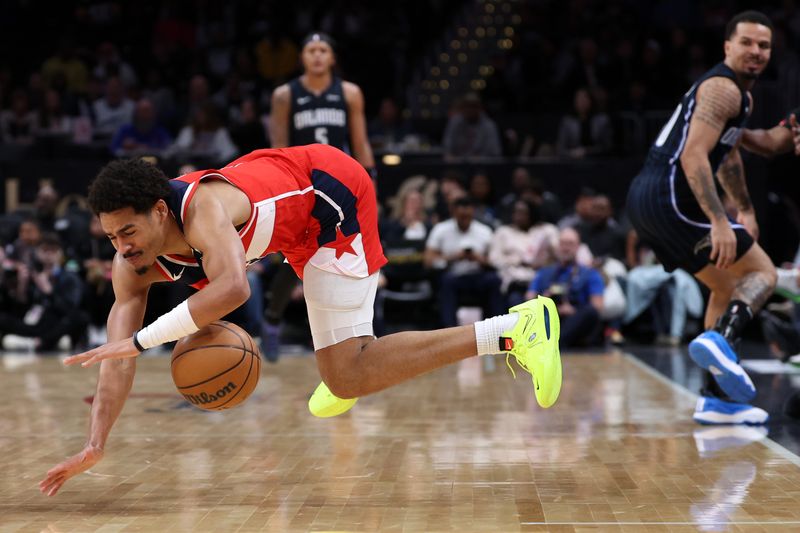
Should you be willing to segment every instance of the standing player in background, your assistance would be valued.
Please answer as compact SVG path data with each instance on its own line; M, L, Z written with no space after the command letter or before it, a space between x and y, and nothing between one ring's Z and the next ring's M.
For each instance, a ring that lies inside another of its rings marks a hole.
M336 147L351 155L374 176L374 159L367 135L363 95L358 85L341 79L334 72L335 61L334 41L325 33L313 33L303 40L301 52L301 60L304 70L302 75L276 88L272 95L270 128L271 144L273 148L321 143Z
M680 267L690 272L710 289L711 293L705 317L705 331L690 343L689 352L692 359L706 370L706 382L694 414L695 421L706 424L731 423L762 424L768 419L767 412L747 404L755 397L755 387L740 363L734 348L745 326L763 305L775 287L776 273L771 261L754 239L758 239L758 228L747 188L739 149L741 132L753 108L750 90L770 59L772 24L767 16L757 11L746 11L733 17L727 25L724 45L725 59L703 75L688 91L650 149L646 164L628 190L627 208L632 224L643 241L648 242L668 272ZM714 180L715 173L718 182L735 203L739 213L736 222L727 217Z
M357 85L340 79L334 72L335 63L334 42L331 37L323 33L312 33L303 40L301 52L301 60L304 70L302 75L276 88L272 96L270 127L271 147L276 148L305 145L317 143L331 145L353 156L375 178L374 158L367 136L363 94ZM270 287L271 296L266 313L266 323L263 346L269 359L274 361L279 357L281 322L297 281L292 269L286 264L280 264Z

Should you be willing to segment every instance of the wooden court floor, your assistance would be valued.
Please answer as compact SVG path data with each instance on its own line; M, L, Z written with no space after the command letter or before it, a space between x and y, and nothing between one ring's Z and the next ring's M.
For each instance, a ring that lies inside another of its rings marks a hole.
M524 373L515 382L501 359L486 361L472 359L359 401L351 413L335 419L317 420L307 412L305 401L319 380L312 357L285 358L276 365L265 365L257 391L244 406L225 413L205 413L189 406L173 391L166 357L142 358L131 399L112 433L105 459L87 474L72 479L54 499L40 495L36 484L50 467L81 448L85 438L89 397L94 389L95 371L62 367L57 358L0 357L4 407L0 419L0 531L137 531L394 531L417 532L448 531L800 531L800 460L749 428L701 428L690 421L694 398L651 374L624 354L574 355L564 357L564 385L559 402L549 410L538 409Z

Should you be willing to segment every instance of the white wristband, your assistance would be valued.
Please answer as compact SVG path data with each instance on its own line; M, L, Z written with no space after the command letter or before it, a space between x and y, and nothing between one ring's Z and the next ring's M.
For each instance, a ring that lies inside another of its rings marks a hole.
M177 306L171 311L163 315L151 324L137 332L135 336L137 341L145 350L168 342L174 341L191 334L199 330L192 317L188 307L188 300L185 300Z

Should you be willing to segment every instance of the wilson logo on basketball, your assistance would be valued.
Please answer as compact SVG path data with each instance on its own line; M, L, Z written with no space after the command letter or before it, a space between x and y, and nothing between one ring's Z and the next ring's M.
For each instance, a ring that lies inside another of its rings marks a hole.
M188 394L183 394L184 397L190 402L195 405L202 405L214 402L224 397L238 387L232 382L230 382L214 394L210 394L203 392L198 395Z

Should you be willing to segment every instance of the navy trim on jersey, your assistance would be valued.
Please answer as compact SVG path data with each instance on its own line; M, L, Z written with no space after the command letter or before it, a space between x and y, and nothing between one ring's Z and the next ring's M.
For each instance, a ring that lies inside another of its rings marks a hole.
M337 226L341 227L341 231L346 237L360 232L360 226L358 221L357 198L350 189L333 176L321 170L313 169L311 175L311 181L313 185L315 194L315 202L311 215L320 223L320 232L317 238L318 245L321 247L337 239Z

